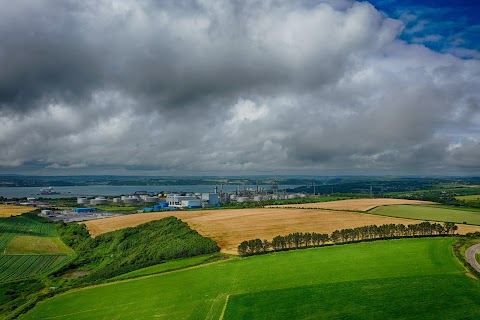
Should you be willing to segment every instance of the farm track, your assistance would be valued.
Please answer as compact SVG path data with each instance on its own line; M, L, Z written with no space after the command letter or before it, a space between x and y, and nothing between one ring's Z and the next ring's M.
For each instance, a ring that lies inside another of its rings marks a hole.
M476 244L468 248L467 249L465 253L467 262L478 272L480 273L480 265L476 259L476 255L479 254L480 254L480 244Z

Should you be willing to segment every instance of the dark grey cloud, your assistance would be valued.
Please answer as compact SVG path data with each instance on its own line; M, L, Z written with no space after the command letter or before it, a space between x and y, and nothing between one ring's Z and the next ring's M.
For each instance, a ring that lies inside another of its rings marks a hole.
M135 1L45 1L9 3L0 13L0 171L20 171L26 166L40 168L38 172L117 172L134 171L180 173L184 172L237 173L263 172L358 173L375 171L399 173L443 171L480 173L480 165L474 162L480 142L480 112L479 108L480 62L474 59L464 60L397 40L404 24L384 16L367 2L341 1Z

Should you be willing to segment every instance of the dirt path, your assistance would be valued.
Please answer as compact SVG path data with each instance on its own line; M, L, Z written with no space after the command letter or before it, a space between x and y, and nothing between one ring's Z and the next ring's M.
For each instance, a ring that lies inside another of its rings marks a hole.
M480 272L480 265L476 259L476 255L479 254L480 254L480 243L469 247L466 251L466 259L469 264L475 269L479 272Z

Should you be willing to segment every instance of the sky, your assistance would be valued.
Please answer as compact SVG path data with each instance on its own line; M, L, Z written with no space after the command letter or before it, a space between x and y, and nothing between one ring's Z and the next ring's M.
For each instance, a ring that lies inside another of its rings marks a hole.
M247 175L251 174L368 175L480 175L480 1L411 0L374 0L367 2L344 0L256 0L234 1L193 0L135 1L79 0L0 0L0 174L66 175L87 174L158 175Z

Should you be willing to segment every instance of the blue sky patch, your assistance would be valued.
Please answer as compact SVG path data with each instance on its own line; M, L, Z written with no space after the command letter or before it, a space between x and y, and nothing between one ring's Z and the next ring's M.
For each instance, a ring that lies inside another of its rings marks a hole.
M402 20L406 26L400 38L410 43L422 44L431 49L440 52L449 52L463 58L480 58L480 1L476 0L465 1L427 0L370 0L369 2L373 4L377 9L384 12L389 16L393 18Z

